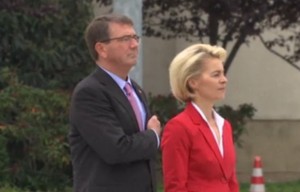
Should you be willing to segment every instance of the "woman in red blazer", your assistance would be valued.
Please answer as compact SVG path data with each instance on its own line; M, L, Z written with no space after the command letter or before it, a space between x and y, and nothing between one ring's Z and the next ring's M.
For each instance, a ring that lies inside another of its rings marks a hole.
M170 82L173 95L179 100L187 103L184 111L168 121L165 127L162 138L162 145L163 175L165 192L238 192L239 188L236 176L236 160L232 134L232 129L230 123L221 117L213 108L215 103L224 98L227 79L224 74L223 63L226 57L226 51L220 47L203 44L197 44L189 47L178 54L173 60L169 68Z

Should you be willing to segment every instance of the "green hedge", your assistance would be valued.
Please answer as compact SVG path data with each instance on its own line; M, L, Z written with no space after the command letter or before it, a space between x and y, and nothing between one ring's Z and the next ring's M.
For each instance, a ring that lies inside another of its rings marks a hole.
M71 184L71 166L67 139L68 123L67 111L69 103L69 94L61 91L45 90L23 85L16 83L8 86L0 91L0 155L1 159L0 164L0 187L8 183L12 186L31 190L60 189Z
M84 76L94 67L85 44L83 34L88 21L93 17L91 2L93 0L79 0L81 1L67 0L2 0L0 4L0 35L1 39L0 50L0 59L1 67L9 67L15 70L20 81L24 84L42 88L59 88L70 89ZM0 89L4 86L0 84Z

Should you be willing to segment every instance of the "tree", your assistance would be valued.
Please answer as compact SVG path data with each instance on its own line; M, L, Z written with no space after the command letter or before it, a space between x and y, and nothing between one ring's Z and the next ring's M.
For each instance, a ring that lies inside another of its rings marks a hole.
M91 0L8 0L0 0L0 79L0 156L1 160L0 167L0 186L10 185L22 188L22 191L45 191L49 190L62 191L67 186L71 186L71 162L69 156L69 148L67 140L68 124L69 92L60 89L71 89L90 69L94 67L84 43L83 34L88 21L92 16Z
M143 29L146 36L160 37L165 39L178 38L184 38L188 40L199 40L204 43L207 38L210 44L217 44L227 49L229 42L233 45L230 51L224 67L227 72L241 45L248 44L250 39L258 37L263 43L267 49L279 56L300 71L300 67L295 64L299 59L299 53L300 45L293 50L291 50L290 44L297 38L299 42L299 9L300 3L295 1L277 0L278 1L270 0L265 1L253 0L212 0L208 1L204 0L166 0L162 1L156 0L144 0L144 24ZM268 30L274 29L278 29L290 31L298 26L298 34L292 34L288 36L279 35L272 39L264 40L263 33ZM283 53L275 50L278 48L287 48Z
M202 0L166 0L162 1L156 0L148 0L144 2L144 23L143 30L146 36L160 37L166 39L181 37L190 40L199 40L204 43L207 38L210 44L218 44L227 49L229 42L233 45L230 51L224 67L227 72L241 45L248 44L250 39L258 37L263 43L268 50L280 57L297 69L300 70L296 63L300 59L299 54L300 46L291 49L291 43L300 38L299 31L299 12L300 2L281 0L276 1L270 0L266 1L252 0L212 0L208 1ZM289 36L279 35L272 39L265 40L262 33L273 29L279 29L292 32ZM293 30L298 27L298 31L293 32ZM276 51L279 47L281 51ZM285 51L281 50L285 47Z
M15 73L11 73L6 66L0 71L0 75L8 85L0 91L0 155L1 159L0 166L0 188L5 185L17 187L25 191L29 190L32 191L63 191L64 188L71 185L72 174L69 147L67 138L68 128L68 115L66 111L69 107L69 93L64 91L46 90L23 85L18 82L18 78Z
M93 66L84 43L83 33L89 19L92 17L91 0L76 1L72 0L1 0L0 5L0 34L1 38L0 51L0 61L1 67L8 67L17 73L19 81L25 84L43 88L72 88ZM0 88L4 86L0 78Z
M300 60L300 34L299 15L300 4L298 1L278 0L268 0L264 1L256 0L162 0L143 0L143 32L145 36L164 38L162 39L182 38L204 42L208 41L211 44L216 44L220 45L228 50L228 45L233 44L229 54L224 66L226 74L240 48L244 44L248 44L251 38L259 38L268 50L285 60L290 65L299 70L300 68L296 63ZM292 34L286 35L281 35L276 36L272 39L263 37L264 32L268 31L273 29L288 31ZM97 0L101 6L106 6L111 4L113 0ZM295 42L299 42L296 46L292 46Z
M272 8L269 13L269 16L265 23L267 30L277 29L278 35L273 38L269 39L265 38L260 34L259 37L261 41L267 49L279 57L298 70L300 70L299 59L300 61L300 11L299 13L300 5L300 1L285 1L279 0L281 1L274 1ZM283 35L278 31L289 32ZM282 53L282 50L285 50L286 55Z

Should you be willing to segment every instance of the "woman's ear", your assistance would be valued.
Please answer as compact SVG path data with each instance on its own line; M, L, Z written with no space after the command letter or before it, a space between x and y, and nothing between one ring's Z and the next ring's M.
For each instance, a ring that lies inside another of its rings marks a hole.
M197 82L196 78L192 78L194 77L190 78L187 82L187 85L190 90L191 91L196 89L198 83Z

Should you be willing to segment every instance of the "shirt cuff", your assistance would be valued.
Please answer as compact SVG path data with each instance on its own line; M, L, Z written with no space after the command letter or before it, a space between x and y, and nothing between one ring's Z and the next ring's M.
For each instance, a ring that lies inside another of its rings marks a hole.
M160 145L160 141L158 133L153 129L150 129L155 133L157 140L157 145L158 143L157 147L158 149Z

